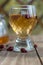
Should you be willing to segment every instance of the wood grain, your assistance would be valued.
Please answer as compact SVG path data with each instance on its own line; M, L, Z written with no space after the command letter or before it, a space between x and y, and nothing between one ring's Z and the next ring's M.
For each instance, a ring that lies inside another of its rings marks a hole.
M26 54L20 53L8 52L5 51L1 52L0 53L0 65L41 65L37 56L35 50ZM40 42L36 43L37 42L36 39L39 39L37 40L42 41L43 36L37 35L39 36L32 36L33 40L34 39L36 45L37 43L38 47L37 49L42 60L43 62L43 42L38 43ZM13 38L15 37L13 36L12 36Z

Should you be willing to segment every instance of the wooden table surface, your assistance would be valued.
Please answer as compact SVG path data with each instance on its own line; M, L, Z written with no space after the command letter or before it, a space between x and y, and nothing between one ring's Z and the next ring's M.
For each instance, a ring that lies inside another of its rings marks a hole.
M41 65L39 60L36 54L35 50L26 54L20 53L8 52L4 51L0 52L0 65ZM43 62L43 36L42 35L40 36L32 36L32 38L34 41L38 46L38 48L37 49L42 60Z

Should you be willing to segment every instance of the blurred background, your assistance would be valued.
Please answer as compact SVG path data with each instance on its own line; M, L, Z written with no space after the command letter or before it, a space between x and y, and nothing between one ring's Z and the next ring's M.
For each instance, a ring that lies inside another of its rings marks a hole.
M16 5L31 5L32 4L36 6L37 14L38 19L40 17L41 20L39 21L34 29L31 34L32 35L34 35L43 34L43 0L0 0L0 14L4 14L5 15L5 19L9 30L9 33L13 34L14 33L12 29L9 24L9 12L10 8L15 6Z

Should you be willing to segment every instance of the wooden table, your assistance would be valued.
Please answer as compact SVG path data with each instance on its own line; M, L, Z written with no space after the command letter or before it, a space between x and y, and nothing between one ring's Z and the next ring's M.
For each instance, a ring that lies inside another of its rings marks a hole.
M23 53L21 54L22 53L6 52L6 51L2 51L2 52L0 52L0 65L41 65L40 62L36 54L35 50L26 54L24 54ZM38 46L38 48L37 49L39 53L40 56L43 62L43 36L32 36L33 39ZM37 42L36 39L37 39ZM37 38L38 38L38 39Z

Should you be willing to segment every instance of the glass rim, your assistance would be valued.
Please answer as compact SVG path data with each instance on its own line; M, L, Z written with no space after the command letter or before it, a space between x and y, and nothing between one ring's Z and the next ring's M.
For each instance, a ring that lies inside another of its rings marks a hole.
M34 6L36 9L36 6L34 5L15 5L14 7L11 7L11 9L29 9L29 8L30 6L33 7ZM22 7L24 6L29 6L29 7ZM21 7L18 7L19 6Z

